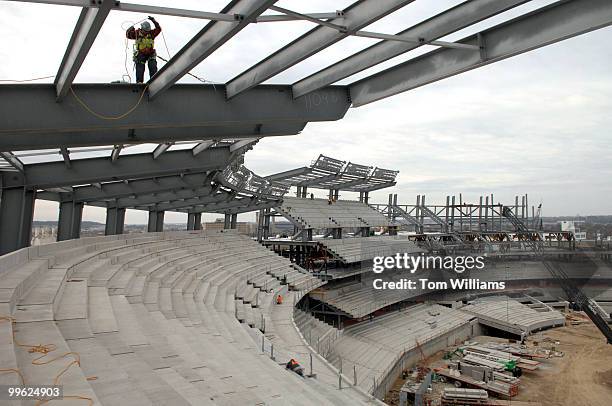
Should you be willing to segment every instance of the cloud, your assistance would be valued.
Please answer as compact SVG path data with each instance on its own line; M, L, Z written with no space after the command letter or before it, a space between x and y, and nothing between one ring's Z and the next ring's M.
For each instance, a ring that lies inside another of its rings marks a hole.
M413 202L417 193L426 193L428 201L443 201L446 195L462 193L474 202L480 195L494 193L497 198L512 202L516 194L529 193L532 202L543 201L545 212L551 215L576 213L611 214L612 188L609 181L612 171L608 156L611 150L612 106L612 47L602 46L612 41L612 28L606 28L431 84L363 107L350 109L345 118L336 122L310 123L300 135L264 138L246 157L246 164L256 172L265 175L307 165L321 153L349 161L400 170L396 188L373 193L373 200L385 203L389 192L398 193L400 201ZM0 78L23 78L56 73L78 14L77 8L2 2L0 6L0 35L2 39ZM193 70L197 74L219 82L227 81L313 26L308 21L251 25ZM112 12L79 73L77 81L111 82L124 75L126 54L122 25L128 20L137 21L145 16L131 13ZM368 39L349 38L296 65L269 82L291 83L376 42ZM461 2L448 0L436 2L416 2L372 25L368 30L393 33ZM170 53L176 52L205 25L206 21L159 16ZM525 5L448 37L452 41L553 1L532 1ZM304 12L332 11L347 6L352 1L328 2L279 1L280 6ZM347 83L434 48L424 47L341 82ZM222 8L226 1L185 1L175 7L215 11ZM56 218L57 209L52 202L37 202L36 218ZM104 210L87 209L86 218L104 221ZM128 222L143 221L147 213L127 215ZM181 220L184 215L168 213L169 221ZM163 41L157 41L158 50L162 56L166 51ZM185 77L184 82L194 82L193 78ZM164 5L162 0L150 4Z

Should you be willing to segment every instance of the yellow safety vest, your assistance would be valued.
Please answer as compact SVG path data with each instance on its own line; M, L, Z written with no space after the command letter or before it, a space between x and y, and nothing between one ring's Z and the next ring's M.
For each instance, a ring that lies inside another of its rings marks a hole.
M151 49L151 51L154 47L154 39L152 35L148 34L144 36L139 36L136 38L135 45L136 51L139 52L145 51Z

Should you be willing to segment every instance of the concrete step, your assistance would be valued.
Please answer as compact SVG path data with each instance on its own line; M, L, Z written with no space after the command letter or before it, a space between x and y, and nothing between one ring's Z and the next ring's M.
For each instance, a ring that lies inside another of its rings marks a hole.
M53 321L43 321L39 322L16 323L15 340L23 346L15 347L16 357L19 369L23 375L25 382L38 384L49 383L71 362L79 357L74 354L70 353L70 349ZM102 405L78 365L71 365L60 377L59 382L63 387L64 395L76 395L92 399L94 405ZM56 348L44 356L40 361L51 361L47 363L38 362L34 365L33 361L42 355L36 352L30 352L30 347L24 345L37 345L41 343L52 345Z
M117 332L118 330L118 326L114 314L112 305L106 289L105 287L88 287L88 319L91 329L94 334L100 333Z
M67 282L62 295L59 301L58 310L55 316L55 320L86 319L88 315L88 292L87 281L83 280L73 280Z

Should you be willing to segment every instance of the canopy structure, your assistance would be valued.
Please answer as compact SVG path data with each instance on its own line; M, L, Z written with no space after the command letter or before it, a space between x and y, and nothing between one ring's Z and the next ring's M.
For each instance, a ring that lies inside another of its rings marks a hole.
M399 171L391 170L343 161L321 154L310 166L295 169L267 176L266 180L278 182L288 186L297 186L303 190L309 187L317 189L327 189L335 191L347 191L364 193L389 187L394 186L396 177Z
M122 233L125 208L149 210L149 231L160 230L165 210L187 211L193 228L202 212L221 212L235 219L236 213L260 209L278 203L288 186L298 186L302 195L308 187L360 192L367 202L367 192L394 185L396 172L321 157L311 166L263 178L241 166L242 155L263 137L299 134L309 122L335 121L343 118L350 106L360 106L612 24L612 3L608 0L561 0L452 42L446 37L523 4L528 0L469 0L395 33L367 32L365 28L412 4L414 0L358 0L344 9L305 13L276 6L276 0L232 0L218 12L126 3L114 0L1 0L78 7L81 11L52 84L0 84L0 254L29 245L35 198L60 201L58 239L78 238L83 204L107 207L107 234ZM173 16L207 21L197 33L145 84L115 83L75 83L75 79L109 15L121 12ZM218 84L176 84L195 67L215 57L215 52L254 24L272 24L279 21L307 21L314 27L232 78ZM350 36L381 40L376 43L289 84L265 84L268 80ZM436 49L355 81L352 76L425 45ZM346 78L349 84L335 85Z

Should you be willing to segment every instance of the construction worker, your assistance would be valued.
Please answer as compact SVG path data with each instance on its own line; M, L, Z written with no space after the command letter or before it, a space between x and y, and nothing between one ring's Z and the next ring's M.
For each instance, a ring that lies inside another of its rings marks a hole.
M277 305L281 305L283 302L283 298L281 294L278 294L276 298L276 303Z
M295 359L290 359L286 365L286 368L289 369L299 375L302 376L304 375L304 370Z
M150 78L154 76L158 70L157 66L156 53L154 46L154 40L162 31L161 27L154 17L150 16L147 18L155 25L155 29L151 29L151 25L148 21L144 21L138 30L133 26L126 31L126 37L135 41L133 60L134 60L136 72L136 83L144 83L144 78L145 64L148 64Z

